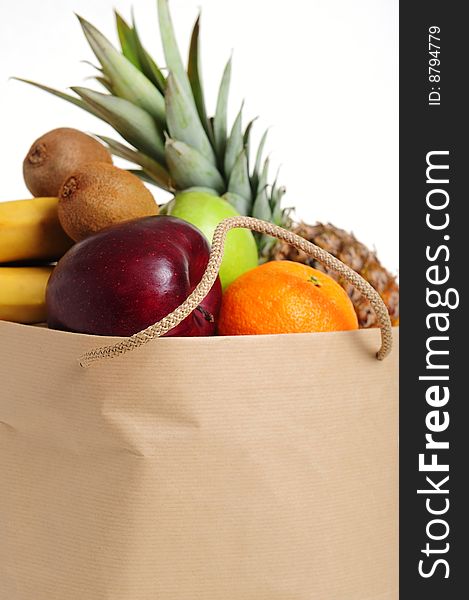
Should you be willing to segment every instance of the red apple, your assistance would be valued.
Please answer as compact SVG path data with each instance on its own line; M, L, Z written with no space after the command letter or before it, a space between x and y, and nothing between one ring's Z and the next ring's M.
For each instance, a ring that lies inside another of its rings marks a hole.
M129 336L155 323L167 315L183 302L201 280L208 262L210 247L204 236L197 228L178 218L169 216L150 216L112 226L74 245L60 260L49 281L46 294L48 324L51 328L98 335ZM211 291L198 308L167 335L178 336L204 336L214 334L221 301L221 286L218 278Z

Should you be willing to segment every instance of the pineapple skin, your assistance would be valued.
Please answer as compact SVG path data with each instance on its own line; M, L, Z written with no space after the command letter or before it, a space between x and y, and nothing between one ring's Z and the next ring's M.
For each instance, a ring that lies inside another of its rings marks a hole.
M399 325L399 286L394 276L382 266L375 253L356 239L354 235L331 224L318 223L311 225L302 222L292 224L289 228L293 232L325 250L336 257L357 272L377 290L387 307L393 325ZM353 286L310 256L282 241L273 247L269 259L274 260L289 260L305 264L324 272L334 278L346 290L354 305L360 328L369 328L377 326L376 316L370 304Z

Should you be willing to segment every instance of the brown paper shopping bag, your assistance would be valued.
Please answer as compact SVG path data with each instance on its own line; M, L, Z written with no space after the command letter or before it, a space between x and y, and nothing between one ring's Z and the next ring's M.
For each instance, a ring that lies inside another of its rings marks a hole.
M0 600L397 600L397 334L394 330L394 348L384 360L375 359L380 340L379 329L331 333L201 338L162 338L145 345L145 341L170 329L206 291L216 270L227 228L243 225L281 237L350 274L337 261L296 236L249 218L234 219L217 231L207 275L183 307L146 332L125 340L75 334L2 322L0 332ZM381 358L390 350L390 328L382 315L383 339ZM371 294L355 273L354 283ZM369 295L379 311L378 299Z

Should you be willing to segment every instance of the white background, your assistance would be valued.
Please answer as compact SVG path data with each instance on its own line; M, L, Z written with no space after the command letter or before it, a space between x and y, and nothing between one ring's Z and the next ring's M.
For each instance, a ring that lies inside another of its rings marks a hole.
M260 115L256 126L258 139L263 127L272 126L267 147L273 162L272 176L277 165L282 165L281 179L288 189L285 204L297 206L297 216L309 222L327 221L354 232L362 241L377 248L379 256L389 269L398 271L398 0L171 0L172 13L181 47L186 53L191 28L199 7L202 11L202 41L203 75L210 112L214 109L218 84L224 64L233 48L234 62L230 110L232 118L245 98L245 120ZM3 7L0 23L1 175L0 201L29 196L22 179L22 160L33 140L52 128L66 125L98 134L111 132L107 126L81 110L31 87L7 79L12 75L28 78L65 90L68 86L81 84L94 70L79 61L93 58L73 13L77 12L89 20L112 40L116 40L112 9L116 8L127 18L133 4L141 37L159 63L164 64L158 37L155 0L16 0Z

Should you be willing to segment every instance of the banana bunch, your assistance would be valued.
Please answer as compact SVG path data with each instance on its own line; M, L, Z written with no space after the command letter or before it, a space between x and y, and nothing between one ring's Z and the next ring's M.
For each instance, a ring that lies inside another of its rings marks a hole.
M0 319L22 323L36 323L46 320L45 301L46 284L54 267L49 265L59 259L71 246L74 242L62 231L57 212L58 198L35 198L33 199L4 202L0 203ZM12 265L7 263L20 263L25 266ZM38 263L43 266L30 266Z

